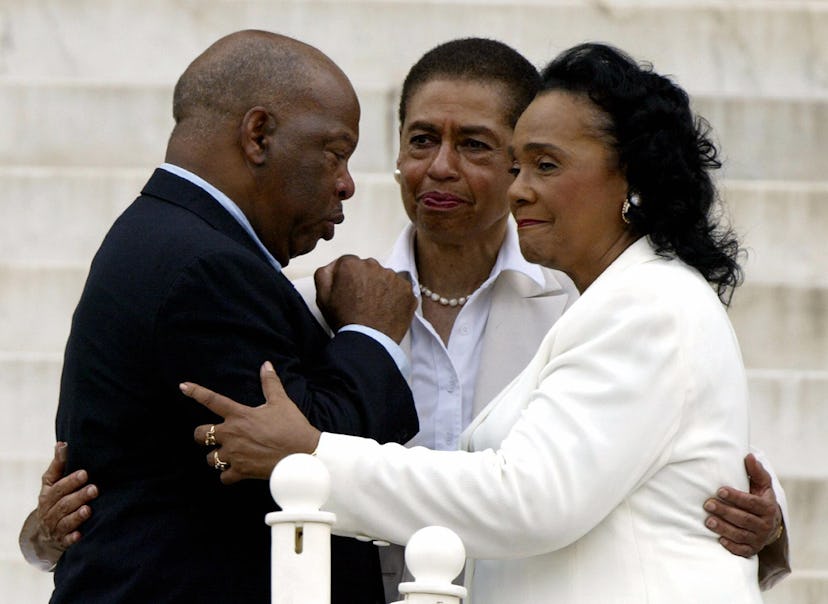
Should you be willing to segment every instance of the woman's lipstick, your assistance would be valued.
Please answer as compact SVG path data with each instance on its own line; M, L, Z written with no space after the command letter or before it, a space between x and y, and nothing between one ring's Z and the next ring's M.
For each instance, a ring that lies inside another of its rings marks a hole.
M452 209L467 202L461 198L450 194L433 191L420 195L419 202L426 207L443 210Z
M523 228L528 227L539 224L542 224L546 221L531 219L521 219L516 221L518 228Z

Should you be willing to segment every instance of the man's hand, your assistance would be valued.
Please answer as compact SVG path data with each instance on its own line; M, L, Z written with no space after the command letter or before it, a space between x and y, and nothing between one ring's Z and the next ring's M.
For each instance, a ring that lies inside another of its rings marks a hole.
M314 275L317 294L317 304L328 324L335 331L347 324L358 324L373 328L387 335L399 343L408 331L416 305L411 284L392 270L384 268L374 259L361 259L352 255L345 255L317 270Z
M733 554L745 557L751 557L778 539L782 522L782 515L773 490L770 475L753 455L749 454L745 459L745 466L750 481L749 494L730 487L721 487L717 493L718 498L708 499L704 505L705 510L711 514L706 520L706 526L720 536L719 542Z
M318 444L320 432L314 428L286 394L272 364L268 361L261 367L260 376L266 403L257 407L245 406L199 385L191 383L182 383L179 388L185 395L194 399L225 420L219 424L198 426L194 432L194 439L199 445L219 447L206 454L207 464L221 471L220 479L226 485L247 478L268 479L277 462L289 454L298 453L312 453Z

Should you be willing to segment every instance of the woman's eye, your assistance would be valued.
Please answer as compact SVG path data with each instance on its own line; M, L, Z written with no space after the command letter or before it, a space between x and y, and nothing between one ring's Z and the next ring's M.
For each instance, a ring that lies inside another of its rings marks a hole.
M423 134L418 135L410 137L410 143L414 146L427 146L430 142L430 136Z
M491 149L489 145L481 141L474 139L469 139L464 142L464 146L474 150L486 150Z
M519 174L520 170L520 168L516 161L515 163L512 164L508 170L508 173L515 177Z
M538 169L543 172L554 170L557 166L555 163L547 160L539 160L537 164Z

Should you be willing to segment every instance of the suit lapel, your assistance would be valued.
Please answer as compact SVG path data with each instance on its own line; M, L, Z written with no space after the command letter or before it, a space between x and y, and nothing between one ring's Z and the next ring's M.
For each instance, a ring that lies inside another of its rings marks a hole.
M562 286L549 270L543 273L546 281L543 287L525 275L514 271L506 271L501 274L494 286L491 305L485 331L473 405L473 416L478 415L493 398L516 376L522 371L534 355L540 343L554 322L575 299L574 290Z
M159 167L152 175L142 190L142 195L150 196L186 209L196 215L216 229L254 253L267 263L269 261L244 229L209 193L200 187Z

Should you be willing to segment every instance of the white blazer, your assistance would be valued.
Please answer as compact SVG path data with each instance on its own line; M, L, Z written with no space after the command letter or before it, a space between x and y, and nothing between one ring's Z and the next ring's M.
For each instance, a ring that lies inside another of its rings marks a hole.
M336 533L371 536L403 544L419 528L436 523L458 532L475 564L470 581L470 604L599 603L603 604L680 603L731 604L761 602L756 577L756 561L730 555L704 526L703 501L723 483L747 489L742 459L748 450L747 387L738 344L723 307L704 280L681 262L658 258L644 238L624 252L549 331L528 367L471 423L462 440L469 453L432 451L325 433L316 452L332 475L331 497L325 507L337 514Z

